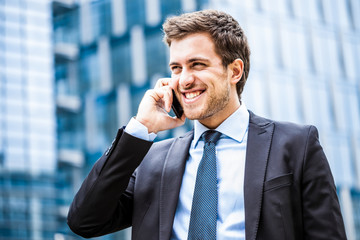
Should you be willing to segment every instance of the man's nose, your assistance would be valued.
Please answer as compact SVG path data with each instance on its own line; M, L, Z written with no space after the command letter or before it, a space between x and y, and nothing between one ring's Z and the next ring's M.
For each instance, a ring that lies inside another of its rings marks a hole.
M180 77L179 78L179 84L181 88L185 89L191 86L195 79L195 78L192 72L191 72L187 70L183 70L181 73Z

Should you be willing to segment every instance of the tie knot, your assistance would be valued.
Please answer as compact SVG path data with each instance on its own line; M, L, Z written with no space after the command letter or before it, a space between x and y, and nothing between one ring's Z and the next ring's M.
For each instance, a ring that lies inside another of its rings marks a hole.
M221 133L217 131L213 130L208 130L203 133L203 138L206 144L207 143L213 142L212 143L216 144L219 139L220 139Z

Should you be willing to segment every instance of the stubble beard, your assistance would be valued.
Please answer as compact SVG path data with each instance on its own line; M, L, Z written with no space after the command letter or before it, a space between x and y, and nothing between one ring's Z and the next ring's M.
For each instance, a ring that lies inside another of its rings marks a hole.
M191 114L192 111L186 111L186 108L185 111L185 115L188 119L193 120L203 120L211 117L218 113L223 109L224 109L229 102L230 100L230 86L226 86L226 88L221 92L217 95L214 93L209 93L209 98L207 102L204 105L197 113L193 113Z

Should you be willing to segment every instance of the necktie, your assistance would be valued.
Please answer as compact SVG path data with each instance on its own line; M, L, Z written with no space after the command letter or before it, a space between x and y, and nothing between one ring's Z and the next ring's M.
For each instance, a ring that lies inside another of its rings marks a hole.
M216 151L215 146L220 137L221 133L213 130L205 131L202 136L205 142L204 146L203 155L197 171L197 174L190 218L190 223L189 227L188 240L209 240L216 239L217 210L218 204L217 181Z

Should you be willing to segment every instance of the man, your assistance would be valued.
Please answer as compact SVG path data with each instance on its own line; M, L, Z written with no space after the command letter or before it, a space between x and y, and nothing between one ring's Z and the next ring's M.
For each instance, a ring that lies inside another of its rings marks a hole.
M68 224L75 233L85 237L99 236L132 226L132 239L272 239L276 240L305 239L346 239L344 227L333 179L325 156L318 140L318 134L315 127L276 122L259 117L247 110L240 97L249 72L249 49L245 35L237 22L228 14L211 9L169 18L163 25L166 41L170 48L170 59L171 79L159 79L154 89L148 90L140 103L137 116L131 120L125 129L120 129L112 145L94 166L75 197L69 211ZM153 143L154 135L160 131L177 127L184 123L185 117L194 121L194 129L181 137ZM168 116L172 102L172 88L183 107L184 115L180 118Z

